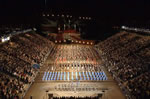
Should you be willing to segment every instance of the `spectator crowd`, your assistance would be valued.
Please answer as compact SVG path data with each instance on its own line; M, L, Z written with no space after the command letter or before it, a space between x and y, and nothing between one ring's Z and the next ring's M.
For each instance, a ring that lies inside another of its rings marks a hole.
M19 99L19 98L18 94L22 93L26 90L24 88L25 84L29 84L32 83L33 79L35 78L36 74L38 71L38 69L33 67L33 64L39 64L39 65L43 63L47 54L48 54L53 47L54 46L52 42L47 39L43 37L38 34L31 32L33 33L26 33L13 36L10 41L3 43L0 44L0 86L0 99Z
M122 32L116 34L97 44L96 47L101 55L104 64L107 68L113 75L117 80L119 83L119 85L124 86L124 89L127 90L129 96L133 99L148 99L150 96L150 62L150 36L141 35L139 34L126 32L122 31Z

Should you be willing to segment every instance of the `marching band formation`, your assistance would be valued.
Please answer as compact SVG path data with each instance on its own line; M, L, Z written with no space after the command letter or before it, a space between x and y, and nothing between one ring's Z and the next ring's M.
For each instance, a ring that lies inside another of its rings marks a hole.
M99 58L97 53L96 52L93 48L92 46L78 45L59 45L57 46L56 46L51 54L51 62L52 60L51 64L47 64L48 66L47 71L45 71L43 76L42 81L78 81L102 81L107 80L107 77L105 73L101 68L98 61Z
M51 60L52 60L56 63L81 63L79 64L84 63L88 64L87 63L97 64L98 56L97 52L96 54L93 47L92 46L84 45L79 45L75 44L77 45L73 44L75 45L71 44L73 45L59 45L55 47L52 53L52 57L53 56Z
M103 72L105 71L101 72L90 72L92 71L88 72L89 71L83 72L48 72L50 71L46 72L45 71L44 75L42 79L44 81L57 81L55 80L59 81L62 80L67 81L68 79L68 81L72 80L72 81L76 80L85 81L102 81L107 80L107 77L105 73Z

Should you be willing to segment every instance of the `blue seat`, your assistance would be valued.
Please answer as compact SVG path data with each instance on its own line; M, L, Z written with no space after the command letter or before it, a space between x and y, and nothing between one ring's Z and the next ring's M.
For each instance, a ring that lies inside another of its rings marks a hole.
M47 82L49 74L49 73L48 71L45 79Z
M52 73L51 80L53 80L54 73L53 75Z
M103 77L99 76L99 79L102 80L102 78Z
M102 75L102 72L98 73L101 75Z
M80 80L82 80L81 72L79 72Z
M54 73L53 71L52 80L54 80L55 75L55 71Z
M61 72L60 80L62 80L62 77L63 73Z
M46 76L47 71L46 73L45 71L42 79L43 82Z
M98 77L100 75L99 71L98 73L97 71Z
M69 79L69 71L68 73L68 81Z
M58 72L57 80L59 80L60 72Z
M74 80L73 73L72 71L72 80Z
M44 79L47 81L47 78Z
M94 79L95 77L94 72L92 72L92 75Z
M57 71L54 76L54 80L56 80L57 75Z
M108 80L107 75L106 78L105 76L106 80Z
M53 72L50 72L48 79L49 80L50 80L51 74Z
M66 80L66 72L64 72L64 80Z
M78 72L76 72L76 80L78 80Z
M99 80L99 77L97 75L97 80Z

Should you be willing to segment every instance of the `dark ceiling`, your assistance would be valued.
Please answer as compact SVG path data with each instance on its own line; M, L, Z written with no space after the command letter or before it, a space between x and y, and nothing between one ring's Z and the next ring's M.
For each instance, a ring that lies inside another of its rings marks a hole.
M104 20L115 21L120 22L124 20L148 20L150 19L150 15L149 11L150 7L150 3L149 0L104 0L1 0L0 3L0 11L1 21L5 22L8 21L14 21L23 20L24 22L28 22L27 20L33 21L34 22L39 18L40 14L44 12L59 13L68 13L73 15L82 16L91 16L99 20ZM45 3L46 1L46 5L45 7Z

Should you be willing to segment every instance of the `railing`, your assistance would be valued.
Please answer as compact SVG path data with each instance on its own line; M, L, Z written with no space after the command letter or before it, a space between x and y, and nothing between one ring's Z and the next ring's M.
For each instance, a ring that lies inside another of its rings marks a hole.
M150 34L150 29L138 28L132 27L122 26L121 29L124 30L130 31L141 32L145 33Z
M26 33L34 30L36 29L28 29L20 31L10 33L6 35L4 35L1 37L0 38L0 39L2 42L9 41L12 36L17 35L22 33Z

